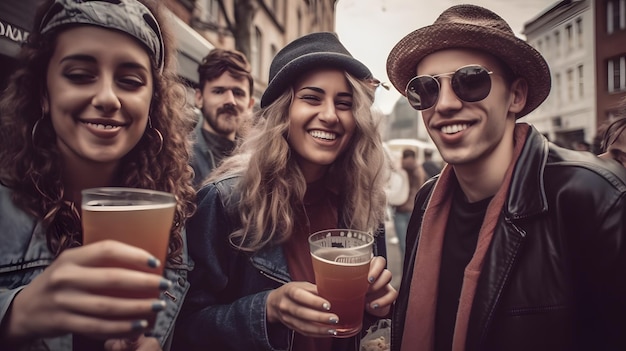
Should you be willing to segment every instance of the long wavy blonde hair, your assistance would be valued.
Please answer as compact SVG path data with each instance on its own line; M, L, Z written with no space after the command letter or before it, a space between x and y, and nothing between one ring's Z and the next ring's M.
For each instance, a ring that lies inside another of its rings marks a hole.
M212 174L208 182L234 175L240 176L235 191L240 195L239 212L242 226L229 235L234 246L245 251L257 251L267 245L279 244L287 240L293 231L296 211L302 208L307 185L303 174L287 141L289 125L289 109L294 97L293 89L288 89L278 99L261 111L248 131L244 142L237 147L233 157L225 160ZM385 197L384 190L386 160L378 127L380 119L375 117L371 109L374 91L369 82L357 79L346 72L346 76L353 93L353 112L356 122L356 128L348 147L329 168L325 177L326 181L339 191L340 201L340 223L351 228L374 232L384 220Z
M0 101L0 183L13 190L13 199L17 206L43 221L49 248L56 256L67 248L82 245L82 231L79 213L72 203L65 201L61 158L50 118L42 115L42 102L46 87L46 73L49 61L55 49L57 32L43 36L34 31L19 56L23 66L12 77ZM163 141L161 150L159 136L148 127L142 139L122 160L113 185L143 188L165 191L175 194L177 201L174 224L171 232L168 257L170 262L179 262L183 244L181 233L185 222L195 209L195 193L191 185L192 171L187 162L190 150L188 134L193 128L193 114L187 105L185 88L177 77L173 43L165 21L162 5L153 0L141 0L153 13L161 25L165 44L165 69L161 75L153 66L154 88L150 112L151 125L162 133ZM48 1L40 8L34 24L39 22L52 1ZM36 134L31 135L37 122Z

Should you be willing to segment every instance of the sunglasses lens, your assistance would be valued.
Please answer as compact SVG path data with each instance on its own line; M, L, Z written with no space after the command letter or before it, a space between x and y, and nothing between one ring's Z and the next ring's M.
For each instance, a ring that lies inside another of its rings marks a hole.
M439 84L437 80L430 76L419 76L412 79L408 84L406 90L406 96L411 106L417 110L424 110L433 106L437 102L439 91Z
M489 94L491 87L491 79L489 76L489 72L484 68L480 66L467 66L469 67L464 67L456 71L452 78L451 84L454 91L461 100L468 102L475 102L485 99Z

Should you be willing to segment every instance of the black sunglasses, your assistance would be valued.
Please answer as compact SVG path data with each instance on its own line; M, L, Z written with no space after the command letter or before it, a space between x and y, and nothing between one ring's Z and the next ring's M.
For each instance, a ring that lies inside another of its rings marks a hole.
M425 110L434 106L438 100L440 88L439 78L444 77L450 77L452 88L458 98L466 102L476 102L484 99L489 95L491 87L491 78L488 76L494 73L479 65L469 65L460 68L453 72L439 74L434 76L428 75L417 76L411 79L407 85L405 92L409 103L415 110Z

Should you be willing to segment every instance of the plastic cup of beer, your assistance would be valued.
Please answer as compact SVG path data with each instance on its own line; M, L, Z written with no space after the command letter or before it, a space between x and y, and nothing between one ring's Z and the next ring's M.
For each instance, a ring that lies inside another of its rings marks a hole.
M115 240L144 249L160 260L160 273L163 273L176 204L174 195L164 192L145 189L114 187L89 188L82 191L82 213L83 241L84 245L104 240Z
M371 234L357 230L345 229L330 229L313 233L309 238L309 243L316 283L319 295L329 301L331 306L330 311L338 315L339 323L335 326L337 337L344 338L358 334L362 327L363 316L365 304L365 296L369 286L368 277L374 239Z

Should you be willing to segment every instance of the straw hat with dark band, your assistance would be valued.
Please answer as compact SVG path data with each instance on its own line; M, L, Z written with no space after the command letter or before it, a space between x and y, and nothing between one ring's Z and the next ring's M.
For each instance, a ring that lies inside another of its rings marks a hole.
M406 86L411 79L415 76L418 63L426 56L442 49L461 48L475 49L484 51L497 57L510 67L515 76L526 78L529 88L526 106L517 116L519 118L531 112L545 100L549 93L551 85L551 78L549 68L546 62L539 52L523 40L517 38L507 23L496 14L482 7L471 5L458 5L445 10L432 25L418 29L404 37L391 51L387 61L387 72L390 80L397 90L404 95Z
M270 66L269 83L261 99L260 106L265 107L269 105L279 97L286 89L290 88L296 79L307 71L317 67L335 67L345 70L357 78L364 79L372 76L370 70L362 63L353 57L341 43L333 32L317 32L298 38L290 43L277 53Z

